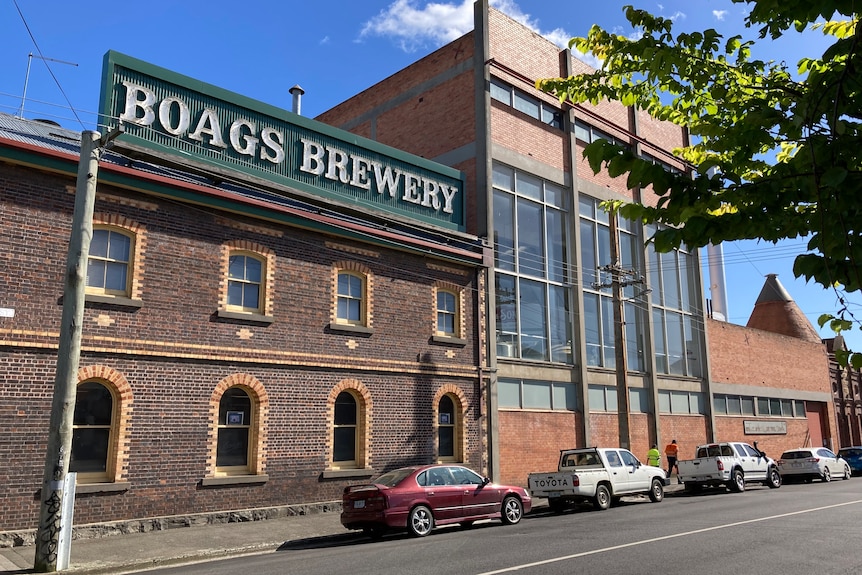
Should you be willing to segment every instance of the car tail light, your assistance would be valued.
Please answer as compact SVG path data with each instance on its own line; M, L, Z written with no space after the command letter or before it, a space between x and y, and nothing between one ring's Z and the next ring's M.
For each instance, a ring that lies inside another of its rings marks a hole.
M723 471L724 469L724 465L722 460L720 459L718 459L716 460L717 464L717 468L719 471Z
M572 478L572 485L574 486L578 486L580 485L580 481L578 476L577 475L573 475Z
M806 460L810 463L817 463L819 462L819 458L817 458L811 457L813 458L809 458Z
M780 458L777 462L778 465L783 465L785 464L785 460L781 459Z

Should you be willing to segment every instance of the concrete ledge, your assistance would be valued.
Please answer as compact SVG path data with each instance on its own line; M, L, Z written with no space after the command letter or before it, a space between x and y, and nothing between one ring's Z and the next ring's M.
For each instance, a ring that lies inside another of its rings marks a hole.
M291 505L228 511L136 519L120 521L79 525L73 528L73 540L95 539L135 533L144 533L203 525L238 523L326 513L341 513L341 501L331 501L297 505ZM0 532L0 548L27 546L34 546L36 529L28 530Z

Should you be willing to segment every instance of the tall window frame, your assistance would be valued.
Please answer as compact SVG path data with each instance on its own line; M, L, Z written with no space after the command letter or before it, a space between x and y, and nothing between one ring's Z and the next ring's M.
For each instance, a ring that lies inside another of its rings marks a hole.
M568 233L570 212L565 188L505 165L496 162L493 167L493 185L496 335L497 357L572 364L574 340L571 312L572 292L570 280L570 238Z
M257 423L257 408L253 391L242 385L235 385L226 389L219 400L216 447L216 457L215 470L217 475L246 475L255 473L254 458L254 433Z
M72 437L69 471L77 473L77 483L106 483L114 480L117 459L119 415L120 403L115 389L108 381L97 379L89 379L78 383L76 391L76 402L73 416Z
M695 251L684 248L662 253L656 251L652 242L647 243L647 268L651 293L651 307L653 319L653 339L655 350L655 368L658 373L691 377L702 377L704 372L704 330L698 285L699 270ZM646 237L650 239L658 228L653 225L646 225L645 230Z
M330 323L330 328L335 330L342 329L349 331L371 332L373 328L373 275L368 267L363 264L352 261L340 261L334 263L332 269L332 307Z
M328 470L351 473L357 470L371 470L371 426L373 406L371 396L364 384L357 380L347 379L342 381L331 391L328 401L327 445L328 449Z

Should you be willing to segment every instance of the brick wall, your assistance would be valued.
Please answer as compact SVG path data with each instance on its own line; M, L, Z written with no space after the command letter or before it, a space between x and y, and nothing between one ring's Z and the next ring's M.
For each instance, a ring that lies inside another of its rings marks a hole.
M560 450L582 445L580 413L569 412L501 411L499 415L500 441L500 482L526 486L528 474L532 472L553 471L558 467Z
M376 472L406 464L431 462L435 458L434 399L442 388L463 398L464 461L479 469L483 462L478 374L476 272L468 267L294 228L99 185L96 213L118 215L146 230L142 270L137 286L141 308L88 302L84 315L81 369L109 370L128 384L128 402L132 407L122 424L128 444L118 465L128 491L78 494L75 521L81 523L335 500L348 480L321 478L329 462L327 401L343 380L361 382L373 403L367 459ZM70 231L74 178L0 163L0 270L0 307L15 309L14 317L0 319L0 454L6 463L0 471L2 513L0 531L28 528L36 525L55 373L66 251ZM203 487L200 481L212 471L212 398L220 383L230 378L258 385L266 394L267 428L262 432L260 460L266 483ZM274 322L267 324L218 317L224 244L240 240L272 254L271 312ZM333 263L356 260L373 274L373 335L330 331ZM465 346L438 345L431 342L435 317L434 285L452 286L464 292Z

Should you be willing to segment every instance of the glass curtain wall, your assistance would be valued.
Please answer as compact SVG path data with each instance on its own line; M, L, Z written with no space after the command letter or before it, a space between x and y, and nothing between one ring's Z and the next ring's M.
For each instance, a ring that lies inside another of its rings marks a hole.
M581 260L582 268L581 273L584 302L583 315L587 366L616 368L614 332L613 303L610 273L599 268L615 263L611 259L611 236L609 216L599 205L599 200L586 196L579 196L579 225ZM627 370L634 371L645 371L644 356L644 334L646 300L644 284L634 284L623 288ZM633 223L622 218L617 219L620 264L624 270L630 270L637 273L641 270L640 243Z
M567 231L569 218L563 189L529 174L495 163L493 170L493 199L496 284L495 289L497 356L572 364L573 337L570 316L571 291L569 281L569 264Z

